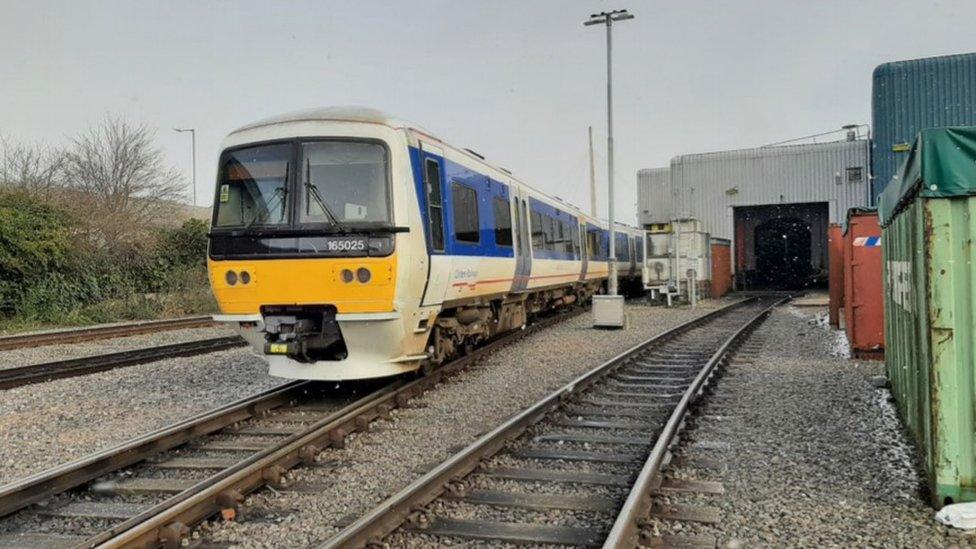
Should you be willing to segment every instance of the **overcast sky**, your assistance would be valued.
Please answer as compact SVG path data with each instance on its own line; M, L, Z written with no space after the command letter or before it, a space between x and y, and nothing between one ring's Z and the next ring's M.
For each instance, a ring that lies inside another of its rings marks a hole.
M636 170L667 165L673 155L756 146L870 120L871 70L881 62L976 50L976 2L969 0L788 1L778 0L607 2L585 1L413 1L409 2L243 1L0 1L0 135L9 139L57 143L112 114L154 126L167 159L190 176L190 138L170 130L176 125L197 128L199 204L210 205L220 140L235 127L273 114L317 106L358 104L375 107L420 124L454 145L473 148L541 190L588 208L587 125L596 127L600 212L606 209L605 35L601 28L581 25L591 12L626 7L637 17L614 27L616 173L618 220L635 222Z

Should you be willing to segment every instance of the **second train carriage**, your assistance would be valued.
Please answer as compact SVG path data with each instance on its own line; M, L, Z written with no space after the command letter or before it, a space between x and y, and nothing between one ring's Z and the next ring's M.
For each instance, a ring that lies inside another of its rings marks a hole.
M229 322L269 361L271 375L289 378L337 380L389 376L439 364L497 334L523 326L532 314L588 300L605 286L608 274L609 226L558 199L539 193L470 151L455 148L422 130L367 108L331 108L287 114L245 126L226 137L220 157L208 262L210 281L221 311L218 320ZM638 228L617 225L616 244L621 289L640 290L645 236Z

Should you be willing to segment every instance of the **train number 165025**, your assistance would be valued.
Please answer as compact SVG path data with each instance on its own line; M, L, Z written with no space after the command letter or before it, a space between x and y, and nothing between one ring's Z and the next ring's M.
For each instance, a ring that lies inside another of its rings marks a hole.
M326 250L333 252L344 252L365 251L367 248L367 244L366 239L331 239L326 242Z

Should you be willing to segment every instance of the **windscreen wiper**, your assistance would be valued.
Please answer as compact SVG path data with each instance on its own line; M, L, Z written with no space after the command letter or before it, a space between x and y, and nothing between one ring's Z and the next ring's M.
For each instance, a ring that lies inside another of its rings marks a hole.
M283 187L279 187L275 189L273 199L279 199L283 202L287 193L287 189ZM260 213L257 213L243 228L243 230L247 230L258 221L262 217ZM276 202L269 202L265 209L265 214L270 214L271 210L278 205Z
M314 199L316 203L323 211L329 219L331 224L340 232L350 232L340 221L328 205L319 194L317 187L310 182L310 161L306 158L306 175L304 183L306 190L306 194Z
M279 200L284 205L287 194L288 168L286 165L286 170L284 176L282 186L275 188L273 196L266 204L264 211L268 214L279 204L274 200ZM257 213L241 230L247 230L258 221L260 217L260 213ZM281 214L284 215L284 210ZM254 196L252 192L252 199Z

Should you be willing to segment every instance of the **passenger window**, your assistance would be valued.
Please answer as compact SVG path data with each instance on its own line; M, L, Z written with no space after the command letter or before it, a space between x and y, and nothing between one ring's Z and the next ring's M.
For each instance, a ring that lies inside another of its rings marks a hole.
M617 233L616 238L616 251L617 259L623 261L629 261L628 238L626 235L621 234Z
M580 257L580 241L579 226L575 223L571 224L572 238L572 252L575 257Z
M548 250L554 250L555 236L554 219L547 215L544 218L545 248Z
M476 191L472 188L457 182L452 182L452 202L455 239L460 242L475 243L480 242L478 211L477 196Z
M427 159L425 165L426 184L428 197L428 212L430 227L431 246L434 251L444 251L443 206L442 202L439 163L433 159Z
M543 229L542 217L540 213L535 211L531 211L532 237L532 243L533 249L539 250L544 249L545 245L544 243L545 239Z
M587 245L589 253L589 258L592 260L596 260L599 255L600 245L598 235L599 233L595 231L590 231L586 233L587 241Z
M572 226L564 222L560 222L563 234L563 249L566 254L571 255L574 253L574 247L572 235Z
M509 201L496 196L493 200L493 211L495 223L495 241L498 246L502 246L511 247L513 243L511 211Z

